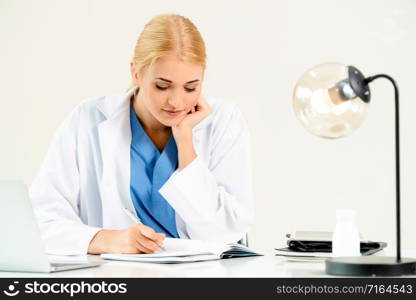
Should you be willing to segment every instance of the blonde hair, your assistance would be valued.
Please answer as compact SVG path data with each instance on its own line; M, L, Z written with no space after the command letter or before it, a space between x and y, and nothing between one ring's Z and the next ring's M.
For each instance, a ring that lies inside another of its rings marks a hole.
M200 33L194 24L187 18L180 15L172 14L162 14L156 16L146 24L136 43L133 59L136 63L137 67L136 71L142 72L148 68L160 58L173 55L176 55L180 60L195 63L201 65L205 70L206 64L206 53L205 44ZM131 81L130 88L134 87L134 83Z

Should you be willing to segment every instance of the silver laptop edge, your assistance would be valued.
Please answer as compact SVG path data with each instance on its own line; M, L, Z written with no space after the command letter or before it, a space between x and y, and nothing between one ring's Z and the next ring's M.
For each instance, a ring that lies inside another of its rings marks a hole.
M91 262L81 263L67 262L62 261L57 264L50 262L46 253L37 221L29 197L28 189L22 181L0 181L0 239L2 242L0 248L0 271L43 272L52 272L84 268L100 266L101 262Z

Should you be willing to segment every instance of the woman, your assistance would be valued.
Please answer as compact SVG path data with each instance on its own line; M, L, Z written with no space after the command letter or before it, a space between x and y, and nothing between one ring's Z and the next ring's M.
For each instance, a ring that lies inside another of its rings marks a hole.
M151 253L159 249L165 237L213 240L224 242L235 242L245 234L252 221L250 150L248 131L241 114L233 104L211 98L204 99L201 94L206 58L204 42L196 27L186 18L178 15L161 15L154 18L146 25L137 42L131 66L132 85L127 94L90 99L77 106L58 129L43 164L30 189L30 194L48 253L61 254L140 253ZM141 222L133 222L128 212L135 214Z

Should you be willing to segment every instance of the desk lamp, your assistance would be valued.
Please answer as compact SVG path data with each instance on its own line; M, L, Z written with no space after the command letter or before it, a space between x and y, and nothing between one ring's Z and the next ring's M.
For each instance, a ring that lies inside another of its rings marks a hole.
M389 80L394 87L395 101L395 142L396 182L396 238L397 242L396 257L378 256L334 257L325 261L326 274L346 276L397 276L416 273L416 259L401 258L400 217L400 151L399 128L399 93L397 85L392 77L382 74L366 77L356 67L335 63L323 63L308 70L299 79L294 89L293 102L295 114L306 130L317 136L330 139L335 139L349 135L361 125L366 115L371 96L369 84L380 77Z

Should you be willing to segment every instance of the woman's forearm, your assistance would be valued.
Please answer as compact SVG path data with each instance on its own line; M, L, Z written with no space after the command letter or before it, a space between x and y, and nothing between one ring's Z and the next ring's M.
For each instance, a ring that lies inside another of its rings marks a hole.
M180 138L176 141L178 149L178 158L179 170L183 169L189 164L197 157L193 144L193 139L192 132L190 129L188 132L182 133Z

